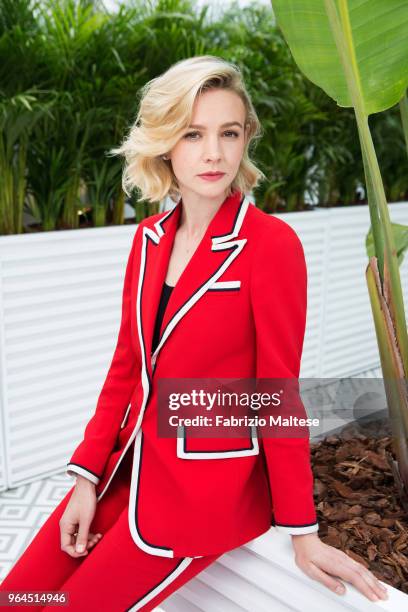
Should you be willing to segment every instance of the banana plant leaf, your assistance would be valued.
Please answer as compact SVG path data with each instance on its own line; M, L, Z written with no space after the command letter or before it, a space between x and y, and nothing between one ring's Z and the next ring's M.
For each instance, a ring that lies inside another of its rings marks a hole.
M344 3L348 9L350 29L347 33L349 40L354 42L355 61L358 66L360 81L359 85L366 115L379 112L391 107L398 103L404 95L408 85L408 0L335 0L334 4L341 10ZM295 61L304 74L314 83L320 87L342 107L349 107L353 105L341 61L330 26L324 0L272 0L276 21L289 45Z
M366 239L366 247L369 258L366 275L391 422L393 445L397 460L392 470L402 498L408 503L408 393L405 382L408 371L408 338L399 267L408 244L408 227L391 223L379 166L368 124L368 115L393 107L404 98L408 83L408 0L273 0L273 6L278 24L300 69L313 82L320 87L342 107L354 107L362 152L371 222L371 227Z
M403 225L395 223L391 223L399 266L402 264L404 257L405 251L408 251L408 226ZM366 251L369 258L375 255L374 242L373 234L371 227L366 238Z

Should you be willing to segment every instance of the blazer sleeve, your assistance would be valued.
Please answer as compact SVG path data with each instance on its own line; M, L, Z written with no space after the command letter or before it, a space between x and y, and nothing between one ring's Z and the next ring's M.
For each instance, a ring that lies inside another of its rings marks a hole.
M298 381L306 321L307 299L307 269L302 245L296 233L287 223L275 217L274 223L263 236L259 236L255 247L251 273L251 300L256 333L257 379L268 378L297 379L290 382L291 390L298 385ZM293 535L319 531L313 496L313 476L310 459L309 431L302 437L271 437L263 437L262 442L265 456L271 494L275 528ZM299 393L296 393L296 416L307 418L306 412ZM288 412L285 404L285 417Z
M122 420L127 409L133 391L140 377L141 365L140 356L136 354L132 342L131 315L131 296L132 282L135 277L135 259L140 249L136 248L140 243L143 221L137 227L126 266L122 295L122 308L121 321L116 346L106 378L99 396L94 414L86 426L82 440L75 450L67 465L66 471L68 475L74 477L79 474L87 478L95 484L100 482L106 463L115 444Z

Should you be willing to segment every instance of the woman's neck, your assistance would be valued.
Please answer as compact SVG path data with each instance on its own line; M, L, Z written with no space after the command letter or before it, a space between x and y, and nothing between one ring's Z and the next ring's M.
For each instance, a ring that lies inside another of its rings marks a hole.
M182 203L179 225L179 229L181 229L183 234L188 241L193 241L203 235L208 227L211 221L227 197L226 193L211 199L194 194L181 194Z

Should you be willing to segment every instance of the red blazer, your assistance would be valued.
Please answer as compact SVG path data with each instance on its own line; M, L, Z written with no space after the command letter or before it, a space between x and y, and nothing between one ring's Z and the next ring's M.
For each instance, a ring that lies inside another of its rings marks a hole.
M128 448L134 453L129 505L129 528L135 543L148 553L168 557L195 557L222 552L237 547L267 531L272 524L291 534L318 531L313 495L313 476L310 463L309 438L258 438L253 428L244 447L241 440L229 439L227 450L222 439L200 439L201 448L182 439L158 437L157 432L157 380L161 377L192 378L251 378L298 377L305 329L307 297L307 273L302 245L295 231L280 218L268 215L251 204L249 199L237 192L225 200L211 221L204 236L172 292L163 318L159 343L153 355L151 351L156 313L180 216L181 200L171 211L150 216L138 224L126 269L123 292L122 318L115 352L94 413L85 429L84 436L67 465L67 474L81 474L95 483L98 502L105 495Z

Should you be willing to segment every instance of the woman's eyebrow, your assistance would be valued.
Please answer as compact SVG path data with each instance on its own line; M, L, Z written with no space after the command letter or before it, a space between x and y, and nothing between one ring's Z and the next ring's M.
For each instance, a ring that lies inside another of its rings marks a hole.
M231 121L233 122L228 122L221 125L222 128L227 127L238 126L242 128L242 124L241 123L236 121ZM192 124L188 126L190 127L189 128L201 129L205 130L206 128L207 127L200 125L196 124Z

